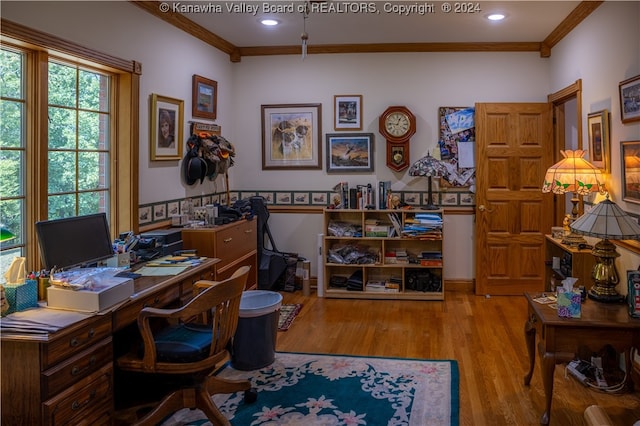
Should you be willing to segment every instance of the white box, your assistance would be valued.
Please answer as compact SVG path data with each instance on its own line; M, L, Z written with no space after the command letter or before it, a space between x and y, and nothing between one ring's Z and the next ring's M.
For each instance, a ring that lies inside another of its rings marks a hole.
M87 312L97 312L102 311L118 303L127 299L134 294L134 281L130 278L110 277L106 280L104 280L93 290L75 290L51 286L47 288L47 302L49 307Z

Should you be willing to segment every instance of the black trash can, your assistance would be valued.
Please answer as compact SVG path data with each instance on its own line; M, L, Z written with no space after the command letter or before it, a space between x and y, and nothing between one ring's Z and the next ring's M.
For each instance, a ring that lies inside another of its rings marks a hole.
M233 342L231 362L232 367L239 370L255 370L269 365L274 362L280 309L282 302L282 295L276 292L265 290L252 290L244 292L241 299L238 325Z

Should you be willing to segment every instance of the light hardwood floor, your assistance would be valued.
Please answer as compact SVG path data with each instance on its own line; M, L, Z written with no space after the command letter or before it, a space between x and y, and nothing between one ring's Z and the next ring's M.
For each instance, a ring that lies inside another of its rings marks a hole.
M488 298L463 292L447 292L445 302L433 301L354 300L318 298L314 295L305 298L299 290L293 293L282 292L284 298L283 303L303 303L303 308L288 331L278 332L276 351L433 359L453 359L458 361L460 373L460 425L538 425L544 406L544 394L540 370L540 359L536 358L536 368L530 387L525 387L523 381L529 365L524 336L524 326L527 308L524 297L495 296ZM640 382L633 394L612 395L586 388L570 377L565 377L565 366L557 365L554 378L554 391L550 425L584 425L583 411L591 404L602 405L616 425L631 425L640 418Z

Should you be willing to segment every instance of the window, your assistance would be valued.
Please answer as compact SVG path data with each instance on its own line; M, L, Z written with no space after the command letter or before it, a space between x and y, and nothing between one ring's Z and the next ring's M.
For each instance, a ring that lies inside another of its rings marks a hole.
M25 244L23 219L25 211L25 170L26 158L25 117L25 55L19 51L2 48L0 52L0 222L3 229L3 234L4 241L0 241L0 275L4 273L14 257L24 255Z
M138 97L140 64L111 56L2 19L0 38L0 223L16 237L0 243L0 275L4 273L15 256L27 257L27 270L40 270L40 261L35 229L37 221L102 212L106 212L113 237L124 231L138 231L137 217L138 193L137 183L138 139Z
M109 76L98 72L82 69L75 65L48 61L48 219L55 219L101 212L106 212L109 217L110 138L109 93Z

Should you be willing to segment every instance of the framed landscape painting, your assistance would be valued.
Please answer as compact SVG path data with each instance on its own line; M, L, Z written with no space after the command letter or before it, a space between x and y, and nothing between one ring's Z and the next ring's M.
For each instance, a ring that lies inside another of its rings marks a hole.
M638 76L628 79L619 83L619 93L621 109L621 118L623 123L627 123L636 121L640 121L640 74Z
M622 177L622 189L623 199L626 201L640 204L640 141L624 141L620 143L621 147Z
M215 120L217 115L217 82L197 75L193 75L192 88L192 116L194 117Z
M362 95L334 95L334 130L362 130Z
M326 169L327 173L366 172L372 172L374 169L374 135L371 133L343 133L339 134L326 134L326 144L327 160Z

